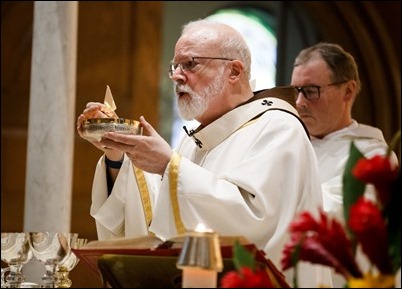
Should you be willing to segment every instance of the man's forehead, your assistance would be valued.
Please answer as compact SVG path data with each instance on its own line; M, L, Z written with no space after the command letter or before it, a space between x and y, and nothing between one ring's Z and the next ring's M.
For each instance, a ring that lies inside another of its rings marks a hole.
M188 57L186 58L197 56L207 56L211 55L211 51L213 51L218 47L214 44L216 43L206 42L208 43L196 41L198 42L196 42L184 39L183 40L183 41L178 42L175 48L175 54L174 58L177 59L182 59Z

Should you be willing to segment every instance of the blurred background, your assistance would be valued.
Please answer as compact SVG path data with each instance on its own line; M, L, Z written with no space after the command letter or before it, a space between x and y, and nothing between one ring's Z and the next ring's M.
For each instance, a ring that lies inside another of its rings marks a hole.
M358 63L362 84L362 91L354 106L354 118L360 122L379 127L389 142L401 124L401 76L400 72L401 30L401 1L395 1L179 1L78 1L78 22L75 103L75 114L71 120L75 127L76 119L89 101L103 101L107 84L111 88L117 107L116 113L121 117L137 119L142 115L160 132L165 139L174 145L181 132L182 123L177 116L172 85L167 75L169 63L174 54L174 45L180 34L181 26L191 20L208 17L233 25L244 34L252 50L253 73L257 89L289 84L294 58L301 49L321 41L338 43L354 55ZM29 205L25 201L30 94L32 44L35 1L1 1L1 231L24 231L24 207ZM84 140L74 130L74 140L71 218L71 231L91 240L97 239L95 224L89 213L94 169L101 152ZM70 274L74 287L102 287L101 280L83 264L79 264ZM400 143L396 151L400 160Z

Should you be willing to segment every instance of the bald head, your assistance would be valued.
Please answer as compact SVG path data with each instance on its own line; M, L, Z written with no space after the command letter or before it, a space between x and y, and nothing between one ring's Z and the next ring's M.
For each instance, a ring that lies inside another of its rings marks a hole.
M196 39L202 40L202 42L219 42L232 37L238 37L239 39L243 39L240 33L232 27L222 23L205 20L198 20L196 21L190 22L183 26L182 32L182 36L186 35L187 36Z
M182 33L180 38L177 43L176 48L184 47L187 49L191 49L195 47L203 47L209 51L217 51L220 57L222 57L241 60L244 66L244 73L247 79L250 79L251 57L250 51L246 42L241 34L237 30L230 26L222 23L202 19L200 20L190 22L183 26ZM210 56L218 56L216 55L207 55Z

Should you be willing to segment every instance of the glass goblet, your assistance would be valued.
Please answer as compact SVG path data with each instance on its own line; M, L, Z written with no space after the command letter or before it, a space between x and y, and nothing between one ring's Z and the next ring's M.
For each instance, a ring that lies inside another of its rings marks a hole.
M33 254L37 260L45 265L45 274L42 278L44 288L56 288L57 277L56 273L57 265L65 260L71 253L71 244L75 242L78 237L78 233L64 233L42 232L30 232L29 235L30 244L32 249Z
M79 262L79 258L75 255L73 251L71 251L70 255L65 259L57 265L56 275L57 275L56 287L59 288L70 288L72 284L71 278L70 280L69 277L69 272L73 270ZM77 238L76 242L71 244L71 248L76 249L80 248L85 245L88 241L88 239L84 238Z
M23 232L19 233L15 232L1 232L1 260L8 264L8 268L4 270L8 271L7 277L5 277L5 282L3 285L8 288L19 288L22 283L24 282L25 278L21 271L23 266L31 259L33 255L29 243L29 234ZM3 277L5 272L2 272Z

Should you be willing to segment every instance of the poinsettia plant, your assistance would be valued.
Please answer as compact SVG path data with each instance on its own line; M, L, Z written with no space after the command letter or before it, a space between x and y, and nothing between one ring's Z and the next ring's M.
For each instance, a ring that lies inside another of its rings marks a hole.
M350 153L343 177L343 210L345 223L343 224L334 218L329 217L321 208L317 219L308 211L303 212L290 226L291 237L283 252L282 265L283 270L296 266L301 260L334 268L336 272L344 276L347 287L362 288L377 288L394 287L395 275L401 266L401 195L399 191L400 179L400 170L398 165L392 164L389 158L392 150L400 139L400 130L394 137L388 150L384 156L377 155L371 158L365 158L355 145L351 143ZM370 272L363 272L356 261L356 250L358 245L371 263ZM376 203L364 198L364 192L367 184L374 185L376 193ZM293 284L297 288L297 275Z
M255 259L254 254L246 249L237 241L234 246L233 257L233 263L236 270L230 271L225 274L220 281L220 288L275 288L275 287L269 276L267 270L263 266L259 266Z

